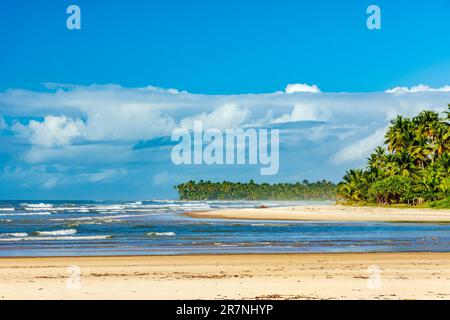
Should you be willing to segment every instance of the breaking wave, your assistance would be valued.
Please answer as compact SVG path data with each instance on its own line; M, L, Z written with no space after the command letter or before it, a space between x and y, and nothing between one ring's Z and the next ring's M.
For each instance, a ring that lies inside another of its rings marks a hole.
M177 235L173 232L150 232L145 235L149 236L175 236Z
M39 231L35 232L36 235L43 236L58 236L73 235L77 233L77 230L75 229L64 229L64 230L46 231Z
M0 238L19 237L25 237L29 235L26 233L16 232L18 233L6 233L0 234Z
M43 215L50 215L53 213L49 212L34 212L32 213L10 213L0 214L0 216L26 216Z
M101 240L111 238L111 235L98 235L94 236L60 236L54 237L56 236L50 237L16 237L4 238L0 238L0 241L6 242L17 241L52 241L56 240L59 241L64 240L62 241L76 240L74 241L81 240Z

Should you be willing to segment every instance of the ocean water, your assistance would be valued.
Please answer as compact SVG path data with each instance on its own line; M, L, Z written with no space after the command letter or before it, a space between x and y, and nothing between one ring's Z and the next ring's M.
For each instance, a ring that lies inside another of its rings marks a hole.
M0 256L67 256L90 255L154 255L220 253L283 253L318 252L379 252L402 251L430 251L441 252L450 251L450 224L315 222L228 220L196 219L185 216L184 212L210 210L225 208L256 207L264 204L273 207L278 206L316 204L312 202L263 202L241 201L200 201L190 202L166 200L136 201L135 202L79 201L0 201Z

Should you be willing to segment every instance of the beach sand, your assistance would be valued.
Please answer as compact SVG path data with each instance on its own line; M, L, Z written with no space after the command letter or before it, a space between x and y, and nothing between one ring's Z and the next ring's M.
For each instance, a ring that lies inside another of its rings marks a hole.
M0 298L5 299L450 299L450 253L346 253L344 254L289 254L154 256L22 258L0 258ZM80 281L76 276L80 270Z
M263 208L235 209L228 209L200 212L187 213L188 216L199 218L240 219L263 220L292 220L315 221L329 221L394 222L433 222L450 223L450 210L404 208L362 207L356 207L337 205L318 205L316 206L303 206L285 207Z

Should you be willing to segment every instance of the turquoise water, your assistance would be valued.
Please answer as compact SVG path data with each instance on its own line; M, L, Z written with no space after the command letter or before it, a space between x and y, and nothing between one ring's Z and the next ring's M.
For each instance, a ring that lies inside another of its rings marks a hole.
M383 252L406 251L430 251L441 252L450 251L450 224L314 222L268 221L195 219L183 215L184 212L210 210L235 207L256 207L262 204L277 206L315 204L311 202L260 202L238 201L225 202L215 201L183 202L182 201L157 200L153 201L121 202L63 201L0 201L0 256L66 256L89 255L150 255L220 253L290 253L313 252Z

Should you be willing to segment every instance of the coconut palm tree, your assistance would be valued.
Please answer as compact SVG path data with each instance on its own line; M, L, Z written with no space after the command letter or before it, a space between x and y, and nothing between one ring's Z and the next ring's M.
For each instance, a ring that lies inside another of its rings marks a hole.
M414 159L411 154L411 153L406 150L401 150L395 154L395 159L397 166L397 171L396 173L401 175L404 176L410 177L413 173L415 169L414 163Z
M423 134L430 138L432 138L433 135L436 128L435 123L439 121L439 114L433 111L427 110L425 110L421 112L414 118L413 118L412 122L416 124L419 134Z
M409 119L398 115L395 119L391 120L391 125L388 130L385 136L385 142L390 152L395 152L400 150L408 146L412 138L411 123Z
M347 195L351 199L356 201L364 199L367 193L364 191L368 189L367 188L365 176L363 170L359 169L351 169L346 172L343 178L343 183L340 187Z

